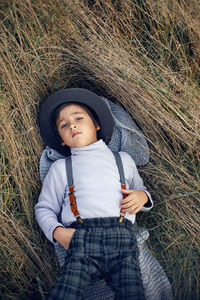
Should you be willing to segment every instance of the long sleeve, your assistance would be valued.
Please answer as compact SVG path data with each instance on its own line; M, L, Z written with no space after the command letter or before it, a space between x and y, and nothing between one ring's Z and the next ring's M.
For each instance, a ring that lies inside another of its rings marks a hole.
M53 244L57 243L53 239L52 233L57 226L63 226L58 220L58 215L60 214L63 200L65 185L66 187L67 181L65 167L63 160L58 160L52 165L44 181L40 195L39 194L38 202L35 206L35 213L36 219L39 225L46 236Z
M130 155L124 152L120 152L124 169L124 170L126 181L128 184L128 188L134 190L141 190L145 192L147 194L148 198L148 206L143 206L142 211L146 211L150 210L153 206L153 202L151 196L151 195L147 190L147 189L144 185L143 181L140 175L139 174L138 170L134 161L130 156Z

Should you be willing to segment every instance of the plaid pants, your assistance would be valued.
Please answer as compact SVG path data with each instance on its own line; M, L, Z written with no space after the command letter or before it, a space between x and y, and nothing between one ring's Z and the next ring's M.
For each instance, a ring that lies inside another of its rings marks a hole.
M83 299L85 290L92 280L104 278L109 286L115 291L115 299L126 300L145 300L138 260L138 250L133 225L129 220L125 219L123 223L119 224L117 218L97 218L95 219L85 219L83 224L73 223L70 227L76 229L69 246L65 263L62 268L55 284L48 296L48 300L76 300Z

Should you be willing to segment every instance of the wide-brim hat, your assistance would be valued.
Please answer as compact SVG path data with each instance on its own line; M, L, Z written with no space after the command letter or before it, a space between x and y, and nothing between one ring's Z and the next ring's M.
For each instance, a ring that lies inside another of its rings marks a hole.
M93 92L89 90L80 88L70 88L66 89L60 90L48 97L44 103L41 106L39 114L39 124L41 135L44 141L49 147L54 149L66 156L71 155L70 148L66 146L62 146L58 134L55 129L55 118L54 114L58 107L66 103L73 103L82 104L89 108L93 112L95 112L100 126L100 130L98 132L98 138L104 140L107 144L110 140L112 135L113 129L113 120L112 115L109 108L102 98Z

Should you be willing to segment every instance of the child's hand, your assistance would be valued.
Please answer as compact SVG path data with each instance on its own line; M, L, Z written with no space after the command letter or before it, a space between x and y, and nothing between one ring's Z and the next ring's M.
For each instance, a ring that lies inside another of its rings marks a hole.
M53 238L57 241L67 250L68 248L73 235L76 230L77 229L69 228L64 228L60 226L58 226L58 228L57 226L53 232Z
M122 189L122 193L128 196L122 200L121 203L120 208L123 209L123 212L127 212L132 215L138 213L144 205L145 204L146 204L148 200L148 196L147 195L144 191L138 190L132 190Z

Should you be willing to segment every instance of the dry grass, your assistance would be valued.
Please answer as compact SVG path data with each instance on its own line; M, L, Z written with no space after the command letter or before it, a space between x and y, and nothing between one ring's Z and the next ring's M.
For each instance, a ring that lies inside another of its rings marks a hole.
M37 125L37 115L39 104L50 93L60 88L75 86L90 88L105 96L117 99L131 114L141 127L149 143L151 151L151 162L140 171L154 197L155 207L151 213L140 215L140 223L146 225L150 230L151 235L150 246L166 270L173 287L175 299L198 299L199 279L198 259L199 255L199 207L200 189L199 178L200 174L199 159L199 106L200 102L199 85L200 42L199 38L200 26L198 0L184 1L159 0L108 1L46 1L42 0L6 1L1 0L1 17L0 104L1 146L1 200L1 240L1 299L29 299L43 296L51 285L56 275L56 265L51 247L38 230L34 220L33 210L40 188L38 172L38 162L43 146Z

